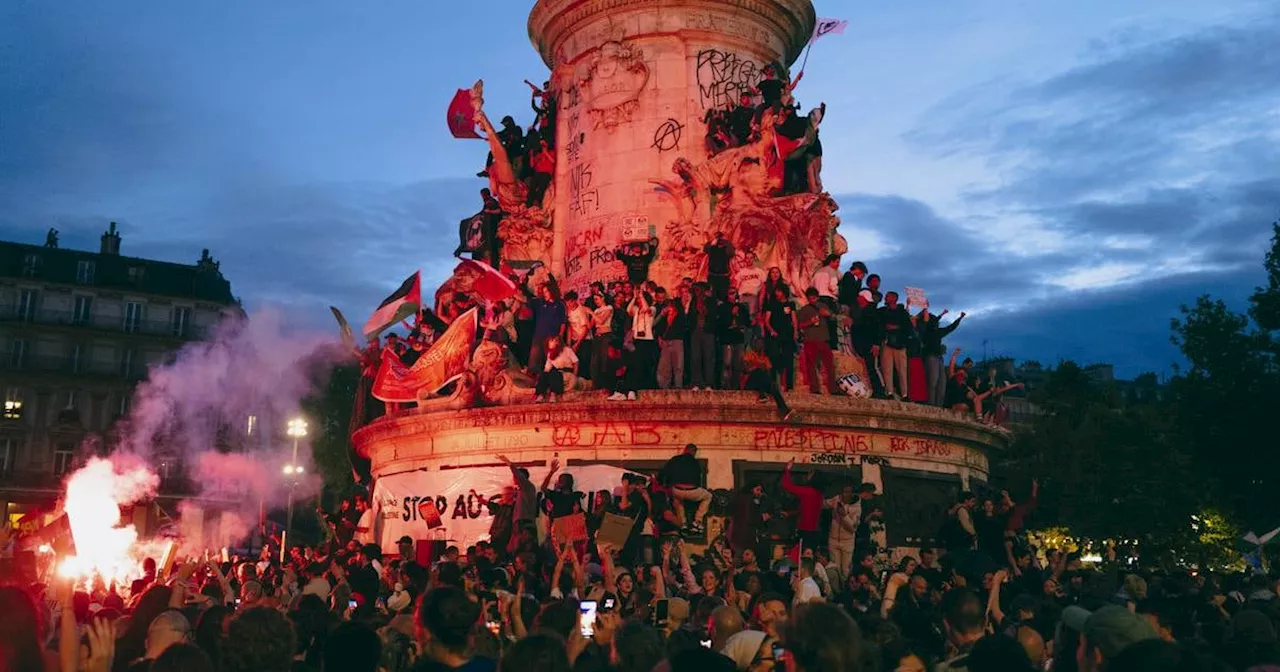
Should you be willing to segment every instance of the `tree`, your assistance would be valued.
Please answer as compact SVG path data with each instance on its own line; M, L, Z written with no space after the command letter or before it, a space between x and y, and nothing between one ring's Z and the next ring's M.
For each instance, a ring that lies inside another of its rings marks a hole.
M1205 295L1198 298L1192 307L1182 306L1182 318L1172 320L1173 342L1179 346L1190 367L1172 381L1171 386L1181 428L1189 437L1198 472L1203 473L1210 488L1216 490L1225 514L1250 526L1274 525L1280 505L1280 480L1277 476L1280 455L1275 454L1271 413L1280 405L1280 373L1277 369L1278 345L1275 333L1280 326L1280 222L1273 226L1272 245L1264 260L1269 285L1255 289L1247 314L1232 312L1224 301Z
M353 364L334 366L324 388L303 401L303 409L315 424L312 445L314 462L324 481L326 495L336 497L348 497L357 490L348 454L350 438L349 426L352 404L359 387L360 368Z

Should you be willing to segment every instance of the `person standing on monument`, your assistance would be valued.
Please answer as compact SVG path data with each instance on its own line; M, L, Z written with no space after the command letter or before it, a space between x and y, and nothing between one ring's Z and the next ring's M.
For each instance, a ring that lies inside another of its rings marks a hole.
M565 294L567 329L566 344L578 357L580 364L577 375L584 378L590 378L592 370L592 357L594 353L593 336L593 314L591 310L582 305L576 292L571 290Z
M718 300L710 292L710 288L704 283L698 283L693 288L688 316L690 335L689 339L691 355L690 362L692 369L691 383L693 390L705 389L710 391L718 381L715 373L717 332L716 325Z
M743 373L743 359L747 340L751 324L750 311L746 302L739 297L739 290L731 288L728 295L728 300L718 305L716 322L717 330L717 341L721 349L721 360L724 369L722 389L738 389L742 383Z
M679 388L683 385L685 341L688 337L689 329L688 317L686 306L689 301L687 296L688 290L682 288L680 300L666 300L665 289L659 288L655 297L660 306L653 328L658 337L660 350L657 374L657 381L659 389Z
M945 396L947 378L942 358L946 355L946 347L943 343L943 339L958 327L967 313L961 312L960 316L946 327L941 327L940 320L949 311L944 309L940 314L930 314L927 304L918 315L917 323L924 361L928 394L928 404L941 407Z
M788 287L784 283L775 286L771 299L766 303L762 321L765 332L765 341L766 351L780 387L783 392L794 388L794 383L796 336L796 315L794 307L789 297Z
M593 284L593 293L590 300L597 304L593 307L591 321L594 334L592 340L593 346L589 370L594 389L599 390L610 389L613 381L613 372L608 363L609 348L613 346L613 324L615 309L606 295L596 294ZM621 347L621 339L617 346Z
M914 334L910 318L904 306L898 305L898 292L891 291L885 294L885 305L877 311L883 335L880 353L880 371L886 397L890 399L908 400L907 349Z
M657 239L652 237L649 241L641 242L630 242L623 245L614 252L614 258L623 263L626 269L629 282L637 289L648 280L649 268L657 253Z
M539 296L529 298L528 305L533 314L533 328L528 371L529 375L536 380L543 371L546 358L546 341L551 336L563 337L567 320L567 310L565 304L560 298L558 290L553 280L545 283L539 288Z
M678 520L681 525L695 535L699 535L705 532L703 522L710 507L712 495L703 485L705 478L702 465L696 460L697 446L689 442L682 451L668 460L662 469L661 476L662 483L671 489L672 498ZM691 521L688 517L685 508L685 503L697 503L697 508Z
M840 275L838 270L840 255L830 253L824 260L823 265L817 269L812 279L812 287L817 290L820 302L825 305L832 316L837 315ZM834 318L828 322L829 335L828 342L832 350L838 349L839 345L836 340L836 327Z
M827 339L829 335L828 327L833 321L830 309L822 300L817 289L810 287L806 292L807 305L800 309L796 315L796 320L803 336L803 344L801 350L802 365L811 393L822 394L818 370L820 366L825 374L828 394L835 394L838 389L835 376L833 352Z
M708 273L707 279L714 293L714 297L719 301L726 300L730 283L730 262L734 256L735 250L731 242L726 239L723 231L716 231L713 240L705 245L703 250L707 257Z
M633 297L627 307L627 312L631 319L630 337L634 345L633 356L627 366L631 387L642 389L652 389L655 385L655 365L659 360L659 347L655 331L656 313L653 297L641 287L637 287ZM628 392L628 399L632 399L635 393L633 389Z

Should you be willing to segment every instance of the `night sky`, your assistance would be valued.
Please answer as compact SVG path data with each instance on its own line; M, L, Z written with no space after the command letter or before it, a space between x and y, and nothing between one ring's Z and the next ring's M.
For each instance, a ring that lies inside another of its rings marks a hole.
M971 314L949 341L968 350L1043 361L1113 362L1120 376L1171 369L1178 359L1167 328L1179 305L1207 291L1239 307L1262 278L1261 259L1280 204L1280 12L1275 2L1179 0L1088 0L1017 4L999 0L874 4L818 0L818 15L850 19L848 32L818 42L797 95L805 109L826 101L824 185L837 199L851 253L885 278L885 288L924 287L936 308ZM275 305L301 330L334 330L326 305L338 305L356 323L417 267L432 288L450 272L458 219L477 211L484 145L450 138L443 115L453 91L484 77L489 115L513 114L523 126L532 121L524 78L542 82L547 72L526 37L527 0L477 2L309 0L186 2L8 0L0 5L0 238L40 244L49 226L62 230L62 246L95 250L108 220L121 222L124 254L193 263L208 246L249 310Z

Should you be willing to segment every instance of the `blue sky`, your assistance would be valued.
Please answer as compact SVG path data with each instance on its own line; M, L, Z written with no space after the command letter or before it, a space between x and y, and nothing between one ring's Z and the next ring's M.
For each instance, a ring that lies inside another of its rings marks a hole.
M826 101L824 182L839 202L852 257L864 259L889 287L922 286L937 306L971 313L953 344L1023 358L1114 362L1120 375L1169 370L1178 355L1168 341L1168 322L1180 305L1207 291L1238 304L1261 279L1261 256L1280 205L1280 13L1274 2L1174 0L1019 3L991 0L884 4L817 0L818 14L850 19L850 30L816 45L798 95L805 105ZM443 113L454 90L485 77L487 107L528 123L526 78L540 82L546 70L527 40L527 0L451 3L412 1L288 0L187 3L10 0L0 4L0 238L40 243L48 226L60 228L64 246L94 248L108 220L121 222L126 254L192 262L208 246L248 307L278 305L303 329L330 329L329 303L359 321L415 267L434 284L449 273L458 219L475 211L483 146L448 136Z

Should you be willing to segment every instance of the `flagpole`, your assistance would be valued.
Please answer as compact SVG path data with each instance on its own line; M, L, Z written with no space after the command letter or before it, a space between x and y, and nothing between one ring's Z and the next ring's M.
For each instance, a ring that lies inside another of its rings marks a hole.
M806 48L800 71L803 72L807 64L807 60L811 51L813 44L815 40L812 38Z

